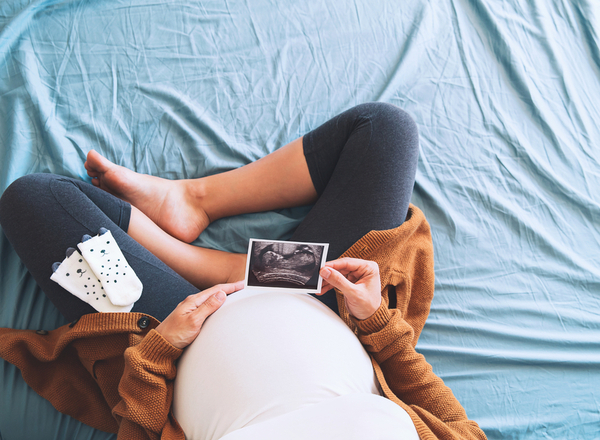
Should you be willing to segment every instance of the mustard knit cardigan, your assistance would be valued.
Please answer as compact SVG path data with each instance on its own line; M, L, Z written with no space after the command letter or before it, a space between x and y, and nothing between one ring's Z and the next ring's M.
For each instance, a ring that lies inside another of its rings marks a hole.
M184 433L172 414L173 380L176 375L176 361L183 351L173 347L153 329L160 323L155 319L139 313L94 313L52 331L0 329L0 356L20 369L24 379L38 394L50 401L57 410L100 430L119 434L118 439L185 439ZM410 416L421 439L485 439L485 435L476 423L468 419L463 408L443 381L433 373L431 367L415 349L418 338L428 316L434 288L433 249L429 226L422 212L411 204L407 220L400 227L390 230L369 232L342 255L376 261L380 268L383 301L378 311L368 319L360 321L350 316L339 292L338 301L341 317L353 330L371 357L374 369L386 397L400 405Z

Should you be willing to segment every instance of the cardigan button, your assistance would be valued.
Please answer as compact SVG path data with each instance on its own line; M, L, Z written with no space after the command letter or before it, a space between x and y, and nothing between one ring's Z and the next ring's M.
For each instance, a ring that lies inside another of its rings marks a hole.
M150 323L150 319L148 317L144 316L138 320L138 326L142 329L144 329L148 327Z
M47 335L48 333L48 331L44 330L36 330L36 334L41 335Z

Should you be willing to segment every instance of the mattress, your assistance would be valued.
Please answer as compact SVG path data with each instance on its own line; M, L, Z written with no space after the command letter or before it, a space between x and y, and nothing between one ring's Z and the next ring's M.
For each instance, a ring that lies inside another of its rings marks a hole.
M224 1L110 0L13 0L0 3L0 193L19 176L36 172L50 172L88 180L82 164L89 149L96 149L113 161L137 171L171 179L199 177L236 168L264 156L355 104L371 101L389 102L406 110L416 120L420 135L420 157L412 202L423 210L431 225L435 251L436 292L429 319L417 346L490 439L600 439L600 302L600 54L600 5L593 0L440 0L407 2L354 0L297 2L289 0ZM55 411L50 404L27 387L16 368L0 361L0 439L108 439L116 436L97 431ZM0 233L0 327L53 329L65 322L33 281L5 237ZM309 210L303 207L218 220L202 233L195 245L245 253L249 237L286 239Z

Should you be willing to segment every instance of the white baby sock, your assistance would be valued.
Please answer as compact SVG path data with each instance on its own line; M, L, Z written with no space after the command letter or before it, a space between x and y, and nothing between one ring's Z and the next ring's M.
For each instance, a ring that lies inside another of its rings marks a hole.
M142 292L143 286L141 282L125 258L121 250L112 235L111 231L107 231L77 245L81 253L91 269L100 281L111 303L117 306L126 306L131 305L140 298Z
M109 299L100 282L86 261L77 250L70 248L67 252L67 257L57 266L50 278L78 298L94 307L98 312L128 312L133 308L133 303L126 306L115 306Z

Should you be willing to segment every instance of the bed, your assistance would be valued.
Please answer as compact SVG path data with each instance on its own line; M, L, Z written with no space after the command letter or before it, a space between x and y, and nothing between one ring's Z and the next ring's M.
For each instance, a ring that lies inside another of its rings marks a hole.
M291 1L55 0L13 0L0 2L0 192L22 174L50 172L88 180L82 163L92 147L118 163L141 172L173 179L196 177L239 167L267 154L355 104L370 101L390 102L410 112L419 127L421 149L413 202L422 209L430 222L435 249L436 291L429 318L417 347L457 396L471 418L478 422L490 439L600 439L600 251L600 5L594 0L443 0L399 2L388 0ZM108 439L116 436L95 430L55 411L50 404L28 388L15 367L0 361L0 439ZM66 323L30 277L4 235L0 233L0 327L47 329ZM245 253L249 237L285 239L307 212L307 207L223 219L213 223L194 244Z

